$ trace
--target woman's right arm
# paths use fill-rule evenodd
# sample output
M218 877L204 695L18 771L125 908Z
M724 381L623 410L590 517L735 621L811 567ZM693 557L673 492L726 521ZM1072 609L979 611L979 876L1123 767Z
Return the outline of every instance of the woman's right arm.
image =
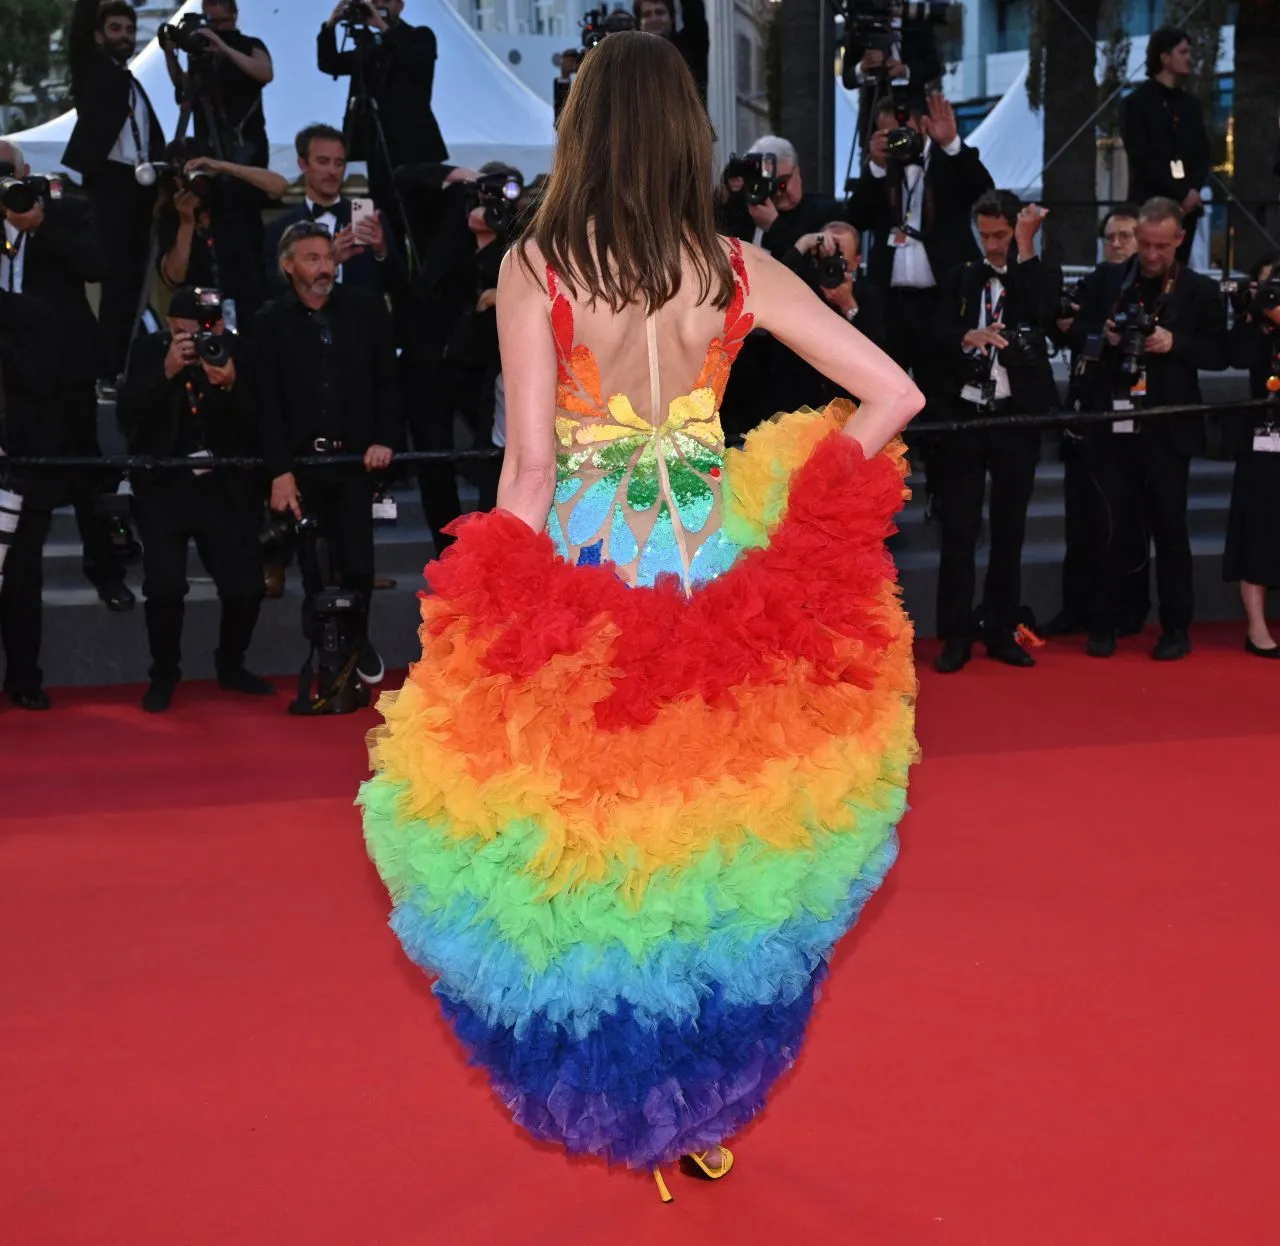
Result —
M556 406L557 360L548 311L547 295L529 269L520 260L518 249L513 248L503 259L498 282L497 319L505 397L507 439L498 492L498 507L516 515L537 532L544 528L552 504L556 480L555 415ZM530 257L535 272L539 267L536 249Z
M799 277L756 247L746 247L752 292L748 307L755 317L755 326L764 329L793 352L858 400L858 409L844 426L844 433L858 441L869 458L885 447L925 405L924 396L905 372L895 362L842 317L834 313Z

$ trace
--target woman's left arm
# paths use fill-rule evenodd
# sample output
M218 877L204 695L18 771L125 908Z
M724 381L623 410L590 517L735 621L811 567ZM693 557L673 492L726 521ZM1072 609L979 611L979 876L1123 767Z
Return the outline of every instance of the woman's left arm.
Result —
M557 359L547 307L547 295L533 274L540 268L540 254L532 247L528 265L522 263L516 247L503 260L498 283L497 320L504 379L507 441L498 493L498 507L518 516L535 531L543 530L552 504L556 480L555 422Z

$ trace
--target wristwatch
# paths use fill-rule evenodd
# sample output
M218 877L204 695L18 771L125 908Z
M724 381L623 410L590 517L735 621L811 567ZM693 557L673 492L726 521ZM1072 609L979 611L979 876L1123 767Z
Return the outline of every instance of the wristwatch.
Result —
M852 324L855 320L859 310L857 306L855 306L843 313L845 319Z

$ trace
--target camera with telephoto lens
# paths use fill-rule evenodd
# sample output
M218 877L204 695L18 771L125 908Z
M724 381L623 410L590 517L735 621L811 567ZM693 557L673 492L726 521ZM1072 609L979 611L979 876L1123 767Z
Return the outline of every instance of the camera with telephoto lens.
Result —
M55 179L38 176L23 178L16 176L16 171L11 162L0 162L0 207L19 216L32 211L40 201L61 198L61 184Z
M767 153L749 153L743 156L732 154L723 174L724 180L741 179L744 183L742 193L747 204L759 206L775 196L781 187L777 174L777 157Z
M1047 358L1043 335L1036 327L1025 324L1018 324L1001 330L1001 335L1005 338L1007 345L998 351L998 359L1001 365L1007 369L1022 368L1033 365Z
M849 267L844 255L837 245L836 251L830 255L821 254L826 236L820 234L817 248L813 255L817 284L821 289L832 290L837 289L847 281L849 276Z
M608 11L602 8L585 11L580 23L582 34L582 57L610 34L636 30L637 26L633 15L625 10Z
M511 170L485 174L466 184L468 191L468 211L482 206L486 226L500 237L508 237L517 219L519 202L524 190L523 178L518 172Z
M214 328L223 318L223 296L218 290L197 287L195 292L197 303L197 320L200 327L193 336L193 344L199 361L215 368L225 367L231 358L231 341L226 334L214 332Z
M198 32L208 28L208 22L202 12L189 12L182 15L176 22L163 24L158 29L157 34L162 43L166 43L193 56L210 52L210 46L207 41L199 37Z
M317 520L304 512L302 518L298 519L289 511L269 511L267 521L259 533L259 546L264 564L284 565L290 560L300 540L318 535L319 524Z
M1154 333L1156 326L1154 318L1141 304L1134 302L1113 317L1116 332L1120 335L1117 369L1120 376L1127 381L1136 381L1141 375L1145 358L1147 339Z

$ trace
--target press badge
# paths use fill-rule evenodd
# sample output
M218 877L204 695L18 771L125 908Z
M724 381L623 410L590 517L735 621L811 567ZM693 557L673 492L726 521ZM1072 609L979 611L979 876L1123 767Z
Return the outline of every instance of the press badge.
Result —
M1170 163L1171 176L1176 180L1184 180L1186 175L1184 165L1181 159L1173 159Z
M1136 430L1136 422L1132 419L1123 419L1112 422L1113 432L1117 434L1133 434ZM1127 399L1116 398L1113 402L1113 411L1130 411L1134 410L1134 404Z
M372 505L372 517L375 521L390 523L396 522L398 515L398 506L395 498L389 494L380 494L374 498Z
M206 458L212 458L212 452L206 449L191 453L188 457L193 459ZM211 468L192 468L193 475L200 476L210 474L212 470Z
M1264 428L1256 430L1253 437L1253 452L1272 453L1280 453L1280 431L1271 425Z

